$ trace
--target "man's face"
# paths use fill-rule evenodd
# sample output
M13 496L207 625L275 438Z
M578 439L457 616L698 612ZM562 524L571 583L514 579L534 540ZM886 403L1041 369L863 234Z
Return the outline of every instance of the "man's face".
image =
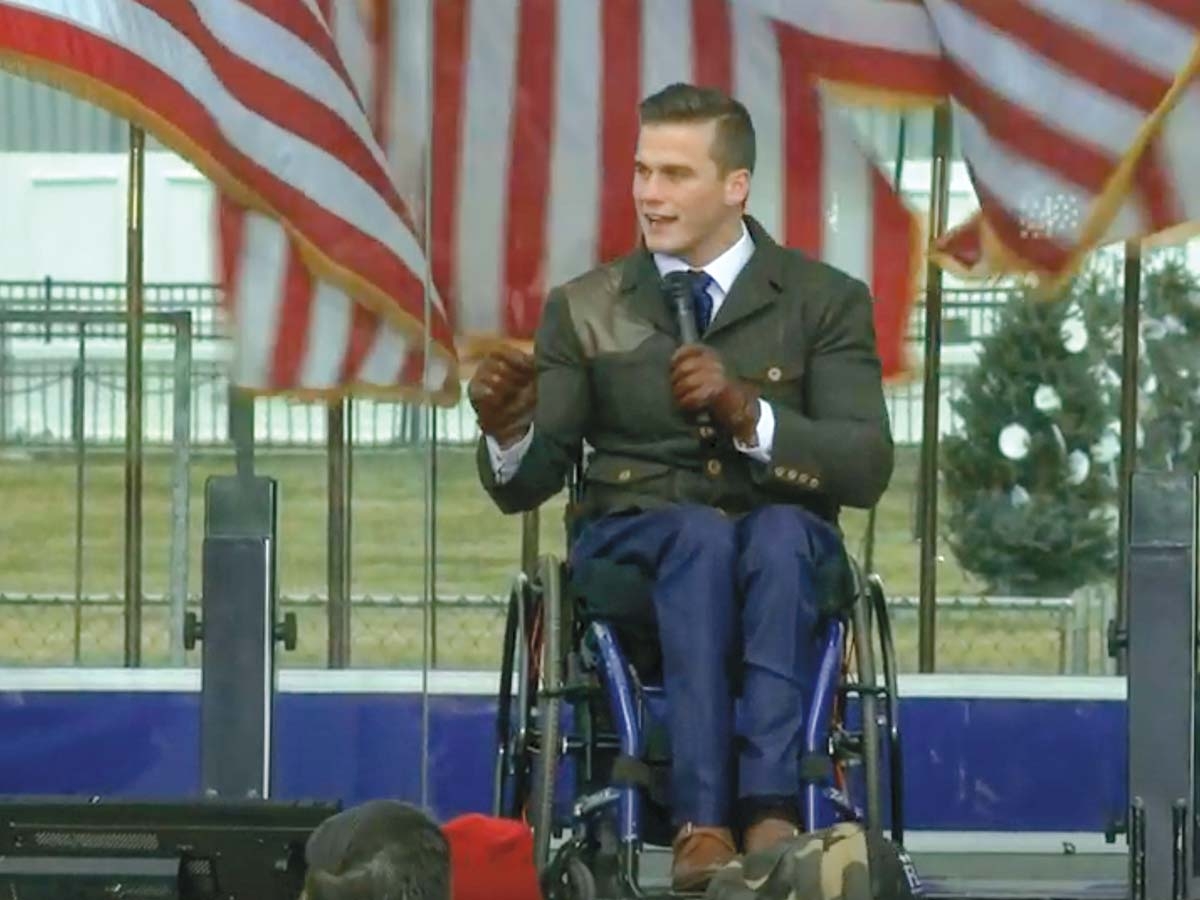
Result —
M711 155L711 147L716 134L716 121L648 124L641 127L636 151L633 193L643 236L648 250L682 257L694 266L704 266L736 239L740 232L739 221L749 188L749 173L743 169L722 173Z

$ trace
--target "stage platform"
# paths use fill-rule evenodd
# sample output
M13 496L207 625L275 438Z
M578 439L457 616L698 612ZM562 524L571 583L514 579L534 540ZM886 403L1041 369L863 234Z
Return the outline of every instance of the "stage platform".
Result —
M913 853L913 859L924 886L924 897L930 900L1129 900L1126 855L1114 848L1113 852L1048 854L991 852L969 853ZM653 896L666 898L670 855L666 850L650 849L643 856L644 886Z

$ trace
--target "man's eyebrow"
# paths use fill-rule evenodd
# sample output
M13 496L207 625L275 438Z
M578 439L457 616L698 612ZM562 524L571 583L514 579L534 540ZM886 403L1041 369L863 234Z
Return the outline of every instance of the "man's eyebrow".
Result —
M657 167L660 171L670 174L685 174L694 171L692 167L683 163L669 163ZM654 168L642 160L635 158L635 167L646 169Z

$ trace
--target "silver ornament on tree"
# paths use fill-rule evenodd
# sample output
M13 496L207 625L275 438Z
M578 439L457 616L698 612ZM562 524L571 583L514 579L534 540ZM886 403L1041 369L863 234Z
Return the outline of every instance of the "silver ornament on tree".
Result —
M1018 508L1023 507L1029 504L1031 498L1027 490L1021 484L1015 484L1010 491L1010 501L1013 506Z
M1067 475L1066 480L1068 484L1075 486L1082 484L1088 477L1090 470L1090 461L1088 455L1080 449L1075 449L1067 457Z
M1088 337L1085 324L1080 316L1073 314L1064 319L1060 327L1060 337L1066 350L1073 354L1081 352L1088 345Z
M1059 411L1062 407L1062 400L1058 392L1053 386L1046 384L1040 384L1034 392L1033 401L1034 405L1041 413L1050 414Z
M1026 428L1018 423L1013 423L1004 427L999 434L998 445L1001 452L1006 458L1016 461L1024 459L1029 453L1031 438L1030 434Z

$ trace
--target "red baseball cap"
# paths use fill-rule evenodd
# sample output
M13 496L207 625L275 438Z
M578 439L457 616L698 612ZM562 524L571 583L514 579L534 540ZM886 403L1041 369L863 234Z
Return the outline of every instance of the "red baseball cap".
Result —
M442 831L450 846L452 900L541 900L541 893L536 869L533 862L533 844L531 828L523 822L468 813L443 824Z

